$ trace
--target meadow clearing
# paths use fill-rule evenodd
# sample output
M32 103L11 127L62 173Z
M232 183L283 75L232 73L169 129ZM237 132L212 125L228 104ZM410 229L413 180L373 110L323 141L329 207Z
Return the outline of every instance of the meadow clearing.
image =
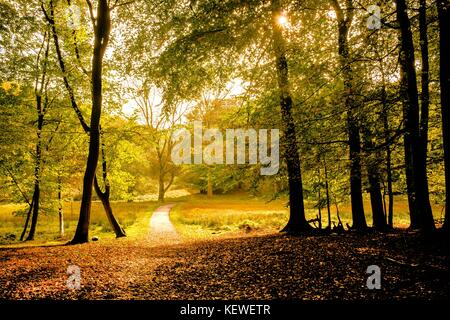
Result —
M285 224L288 218L287 200L283 198L274 200L261 197L252 197L247 194L241 193L226 195L215 195L209 199L206 195L194 194L187 196L179 192L173 192L173 198L169 196L166 202L176 204L170 214L170 219L181 236L185 240L191 240L208 238L241 236L251 233L274 233L280 230ZM144 238L148 233L148 224L153 211L162 204L154 200L127 202L113 202L113 209L117 218L126 231L129 238ZM65 224L65 236L60 238L58 214L42 214L39 219L35 240L28 244L45 244L62 243L70 240L74 233L77 224L80 202L64 202L63 208ZM0 204L0 245L8 245L17 243L22 231L25 217L13 214L24 205L14 204ZM94 201L92 205L92 211L90 232L91 236L97 236L100 240L113 239L114 234L104 213L101 202ZM407 228L409 221L407 201L400 198L395 200L394 209L394 225L399 228ZM343 204L331 207L331 217L333 222L337 223L337 208L343 224L351 223L351 213L349 204ZM307 219L315 219L319 212L312 203L306 202ZM435 204L433 208L435 219L440 220L442 213L442 206ZM366 218L370 226L371 220L370 203L365 200ZM325 207L322 211L322 226L327 227L327 211Z

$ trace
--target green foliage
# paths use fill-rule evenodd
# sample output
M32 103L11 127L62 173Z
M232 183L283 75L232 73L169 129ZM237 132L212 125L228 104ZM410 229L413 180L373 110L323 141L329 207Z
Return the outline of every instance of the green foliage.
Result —
M159 178L163 172L163 184L172 188L185 188L206 193L210 182L214 194L246 191L253 195L285 200L289 191L286 164L282 162L278 175L266 177L259 175L259 166L239 165L197 165L177 167L170 161L170 147L162 148L176 128L191 128L193 121L200 120L208 127L223 130L234 128L282 128L279 106L279 94L273 54L270 1L199 0L195 1L167 1L147 0L123 3L113 10L113 26L110 45L104 60L102 138L105 148L107 181L111 187L111 199L127 201L157 193ZM40 134L43 145L40 182L41 188L41 212L55 218L58 206L57 193L61 188L63 201L80 199L89 138L83 131L64 86L59 63L48 27L37 1L0 1L0 202L26 204L31 198L35 181L37 130L37 84L47 63L47 84L41 96L49 102ZM329 185L329 200L332 207L346 206L349 200L349 167L347 119L338 49L338 24L329 1L281 1L289 21L283 32L287 45L286 55L303 179L304 194L311 210L326 209L325 182ZM382 190L387 191L387 147L391 153L393 193L400 196L407 194L404 170L403 113L399 93L398 37L393 4L384 0L380 4L386 24L379 30L369 30L366 25L367 13L364 9L373 2L364 0L354 10L354 20L350 31L349 42L356 106L354 111L364 145L371 144L375 147L361 152L363 187L368 192L367 168L377 167L381 177ZM85 0L71 1L83 12L80 27L73 31L67 26L66 1L55 1L55 22L66 70L66 76L85 119L89 119L91 102L90 69L93 31ZM433 4L428 1L430 68L430 106L428 164L430 196L438 208L444 206L443 149L440 110L439 76L438 31ZM416 19L411 19L417 50L417 73L421 71ZM51 42L48 61L41 59L46 40ZM22 219L27 207L17 208L17 219ZM418 1L407 1L413 13ZM103 189L102 171L98 169L97 176ZM287 146L281 136L281 155Z

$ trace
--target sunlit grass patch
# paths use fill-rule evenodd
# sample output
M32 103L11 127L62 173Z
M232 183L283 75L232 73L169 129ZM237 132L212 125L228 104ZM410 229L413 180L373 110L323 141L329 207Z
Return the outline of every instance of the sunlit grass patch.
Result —
M287 210L284 200L267 201L267 199L253 197L243 194L236 195L221 195L208 198L202 195L196 195L191 197L188 202L182 203L178 205L171 211L170 216L172 221L181 235L186 238L202 238L215 236L227 233L235 233L266 230L270 230L275 231L281 228L286 221L287 217Z
M287 223L289 215L286 198L279 199L272 201L262 197L258 198L244 194L235 194L233 195L215 195L211 198L201 195L193 195L187 202L177 205L172 211L170 216L178 231L184 238L209 238L224 234L247 233L252 231L271 232L279 231ZM409 226L409 212L407 200L402 197L396 197L394 205L394 227L405 228ZM345 228L352 223L351 204L330 205L331 221L337 225L338 221L337 211ZM312 201L305 201L305 213L308 220L316 219L318 215L318 210ZM372 216L370 202L368 196L364 202L366 220L370 227L372 223ZM322 218L322 227L326 227L328 223L328 215L327 208L323 208L321 212ZM433 205L434 218L438 218L443 208L438 205Z
M236 209L224 209L213 212L214 209L204 208L193 208L188 211L181 213L185 208L181 207L173 212L172 217L177 223L181 223L185 225L197 225L218 231L226 230L227 231L235 231L243 229L277 228L281 228L286 219L286 210L258 210L244 209L240 210Z
M80 202L64 202L63 206L65 230L65 236L60 238L59 231L59 220L57 214L40 214L36 231L35 240L31 243L49 243L47 242L63 243L69 241L74 234L77 225L80 206ZM113 213L123 228L124 227L128 237L145 237L148 232L148 221L151 214L158 205L158 202L147 201L143 202L112 202ZM6 244L17 243L22 232L25 219L25 216L17 216L12 213L25 206L13 204L2 204L0 207L0 244ZM115 235L106 216L101 202L94 201L92 204L91 214L90 237L97 236L100 240L109 239L114 239Z

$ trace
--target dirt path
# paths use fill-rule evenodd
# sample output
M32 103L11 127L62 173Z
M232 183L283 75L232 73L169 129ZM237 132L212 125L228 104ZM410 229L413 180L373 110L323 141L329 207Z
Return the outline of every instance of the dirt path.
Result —
M175 204L167 204L156 209L152 215L150 219L149 232L149 237L153 240L157 240L157 241L165 244L176 243L180 242L180 237L171 221L169 217L170 210L172 209Z

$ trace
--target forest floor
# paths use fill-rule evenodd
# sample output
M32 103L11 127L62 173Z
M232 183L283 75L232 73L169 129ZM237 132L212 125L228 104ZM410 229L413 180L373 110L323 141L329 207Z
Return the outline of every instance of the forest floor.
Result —
M374 233L365 235L351 233L325 236L290 236L278 233L264 234L253 231L240 237L190 241L168 244L150 237L140 240L123 238L115 240L108 239L83 245L15 248L0 248L0 299L34 299L38 298L61 299L295 299L319 300L324 299L348 300L377 299L450 299L449 257L438 251L420 246L416 234L399 231L389 234ZM367 269L371 265L380 266L382 276L381 289L370 290L366 287ZM79 290L66 288L68 265L78 265L81 271L81 286Z

